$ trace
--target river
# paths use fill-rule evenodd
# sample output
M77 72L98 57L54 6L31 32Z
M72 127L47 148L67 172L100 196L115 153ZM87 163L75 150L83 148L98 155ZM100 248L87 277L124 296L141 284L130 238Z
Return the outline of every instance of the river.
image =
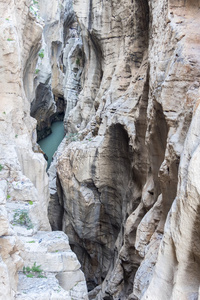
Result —
M51 127L52 131L52 132L50 135L43 139L38 142L38 143L43 151L45 152L48 157L48 164L47 168L49 168L53 156L58 147L62 140L64 136L64 129L63 122L61 121L56 121L58 122L54 122Z

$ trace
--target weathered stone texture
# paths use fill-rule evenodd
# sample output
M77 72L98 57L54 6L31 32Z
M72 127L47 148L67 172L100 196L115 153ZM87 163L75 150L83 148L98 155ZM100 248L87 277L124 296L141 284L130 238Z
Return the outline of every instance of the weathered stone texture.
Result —
M50 226L47 216L47 208L49 201L49 183L46 171L46 163L36 142L36 122L30 115L36 117L39 132L48 129L53 119L64 117L65 128L68 133L57 153L49 172L51 199L49 207L49 219L54 230L62 230L69 235L70 245L81 262L88 284L90 299L103 300L160 300L199 299L199 158L200 40L200 0L114 0L110 1L88 0L41 0L37 1L21 0L0 0L1 21L0 80L0 285L0 298L24 300L29 297L35 299L88 299L84 277L77 259L70 249L65 233L49 232ZM18 271L22 269L23 263L31 267L36 260L37 265L41 264L47 278L28 278L21 272L18 286Z
M23 299L44 299L49 300L57 299L64 300L73 298L77 300L82 299L87 299L87 290L84 276L80 269L80 264L69 246L67 236L63 233L51 233L49 221L47 215L47 208L49 200L49 182L46 170L46 162L43 156L39 151L36 141L36 120L30 116L31 101L35 93L34 81L36 64L38 59L38 52L41 46L42 33L44 28L44 22L39 18L38 11L34 6L36 1L22 0L16 1L12 0L6 1L0 0L0 6L1 18L0 22L1 26L0 40L1 44L0 55L1 66L0 71L0 299L4 300ZM37 284L34 290L33 284L39 283L40 279L31 281L32 277L27 279L25 274L20 273L20 285L18 279L18 273L28 261L38 264L45 262L48 280L43 278L41 291ZM58 273L61 278L70 277L71 285L71 293L65 285L63 289L57 278ZM39 245L34 251L26 245L26 241ZM55 267L55 263L51 265L54 258L56 262L63 262ZM52 242L57 235L60 243ZM38 229L43 231L38 239ZM40 239L45 240L46 249L44 243L40 243ZM54 291L55 287L59 290Z
M94 1L84 1L74 0L74 10L80 24L85 56L85 63L82 77L83 87L76 107L70 111L68 119L68 130L79 132L77 141L71 143L67 142L63 153L58 160L58 178L62 188L59 196L64 208L63 229L69 236L72 247L80 259L87 279L89 289L96 287L90 294L90 299L197 299L199 287L198 266L198 214L198 135L197 131L200 68L199 53L200 37L198 28L200 24L199 1Z
M37 119L38 139L41 139L50 133L50 127L52 122L60 119L64 120L65 129L67 130L66 123L66 119L70 111L76 104L81 88L80 78L82 73L83 62L82 41L80 34L80 29L75 16L72 5L72 0L54 1L50 3L46 1L39 1L38 8L38 14L44 21L43 35L39 53L37 51L38 59L37 64L31 71L34 75L34 80L31 80L31 85L34 81L34 90L35 92L32 96L29 92L28 96L31 102L31 115ZM30 57L30 61L32 61L32 57Z

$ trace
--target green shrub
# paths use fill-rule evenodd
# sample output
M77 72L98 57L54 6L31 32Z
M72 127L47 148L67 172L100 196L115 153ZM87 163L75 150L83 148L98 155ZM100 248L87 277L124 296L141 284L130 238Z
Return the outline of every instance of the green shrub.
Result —
M34 274L26 274L27 277L32 278L34 277Z
M46 278L46 276L45 276L42 274L40 274L44 271L41 269L41 265L37 266L35 261L33 265L31 268L29 266L27 267L24 266L23 268L23 272L27 277L34 278L32 277L41 278Z
M34 272L40 273L44 270L40 269L41 265L37 266L36 267L36 262L34 262L34 264L31 269L32 272Z
M40 70L38 69L36 69L35 72L35 74L38 74Z
M44 49L42 49L38 52L40 53L38 54L41 59L45 58L44 57Z
M0 171L2 171L3 167L0 163Z
M28 210L24 209L17 209L14 215L12 223L14 225L19 225L24 227L28 227L26 228L29 229L33 228L33 225L30 219L28 214Z
M37 278L47 278L47 277L41 274L38 274Z

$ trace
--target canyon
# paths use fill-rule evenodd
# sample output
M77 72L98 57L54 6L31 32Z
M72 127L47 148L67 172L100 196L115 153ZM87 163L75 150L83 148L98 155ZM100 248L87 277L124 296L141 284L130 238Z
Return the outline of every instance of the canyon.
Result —
M200 0L194 0L46 0L0 0L1 23L0 78L0 283L0 300L27 300L31 299L52 300L161 300L200 300L200 277L199 273L200 261L200 171L200 106ZM65 135L55 154L48 170L44 152L37 143L51 133L51 125L63 120Z

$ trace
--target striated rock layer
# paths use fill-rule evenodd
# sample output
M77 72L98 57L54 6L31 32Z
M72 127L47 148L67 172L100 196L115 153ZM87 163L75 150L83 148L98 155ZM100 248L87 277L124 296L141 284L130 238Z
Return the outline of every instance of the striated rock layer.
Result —
M0 80L0 284L0 299L48 299L87 299L86 276L90 299L103 300L147 299L156 300L199 299L199 202L199 169L200 37L200 0L116 0L108 1L86 0L17 0L0 0L1 21ZM48 133L52 120L64 119L66 136L59 148L49 171L49 180L46 172L46 162L37 144L36 125L39 139ZM50 223L53 230L61 230L65 232L50 232ZM85 277L76 258L80 260ZM71 251L69 243L77 256Z
M44 22L39 15L37 1L21 0L17 1L11 0L1 0L0 5L1 19L0 17L1 29L0 39L1 43L0 58L1 65L0 72L0 299L4 300L23 299L36 299L48 300L58 299L62 300L81 299L88 299L85 279L76 256L71 250L67 236L60 232L50 232L50 225L47 214L47 210L49 199L49 182L46 170L47 164L36 143L36 120L30 116L31 105L35 92L34 86L35 70L40 52Z
M55 0L51 3L47 0L39 0L35 6L39 17L44 21L44 26L42 36L42 44L39 52L36 66L32 64L32 56L30 59L28 73L32 72L35 73L33 82L31 77L26 79L26 86L33 85L34 92L32 95L29 89L26 94L31 100L31 114L37 121L37 126L38 140L44 137L50 133L50 126L53 121L64 120L64 124L66 129L66 119L70 111L76 104L81 85L80 78L82 71L83 60L82 45L82 40L80 36L80 29L74 13L71 0L63 0L61 1Z
M67 120L68 132L74 132L76 138L71 143L67 137L57 164L58 176L57 180L58 194L57 204L64 207L62 226L63 231L68 234L71 246L81 261L83 270L87 279L91 299L153 299L199 299L199 243L198 239L199 189L198 178L199 124L200 44L200 1L162 0L118 1L74 0L73 7L80 26L84 52L84 66L82 76L82 88L77 104L69 113Z

